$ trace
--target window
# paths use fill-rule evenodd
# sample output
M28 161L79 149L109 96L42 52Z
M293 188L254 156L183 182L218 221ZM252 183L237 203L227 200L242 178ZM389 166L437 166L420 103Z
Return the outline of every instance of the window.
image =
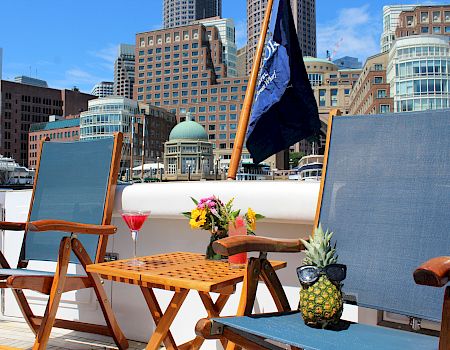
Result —
M386 98L387 94L386 96L386 90L382 89L384 90L377 90L377 98Z
M325 107L326 105L326 90L322 89L320 89L319 92L319 106L321 107Z
M441 32L441 27L437 26L433 27L433 33L436 34L440 34Z
M427 27L421 27L421 33L429 33L429 28Z
M382 71L383 69L383 64L375 64L374 66L374 70L377 71Z
M338 90L336 89L332 89L330 90L331 94L331 96L330 103L331 101L331 106L337 106L338 104L338 98L337 100Z
M389 113L390 111L390 105L380 105L380 109L379 112L382 113Z
M421 12L421 22L423 23L427 23L428 21L428 12Z
M441 18L440 11L434 11L433 14L433 22L441 22Z
M382 84L383 82L383 77L374 77L374 84Z

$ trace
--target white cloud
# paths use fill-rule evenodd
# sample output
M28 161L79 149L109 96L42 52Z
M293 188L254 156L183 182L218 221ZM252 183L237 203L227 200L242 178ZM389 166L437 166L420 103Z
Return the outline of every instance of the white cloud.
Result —
M236 41L237 48L241 48L247 44L247 24L246 20L240 20L242 21L238 21L235 25Z
M114 63L117 57L118 53L118 44L109 44L109 45L96 51L89 51L88 53L92 56L97 58L100 60L99 64L103 67L108 70L113 71Z
M64 77L61 79L57 79L49 81L49 86L60 89L69 89L75 86L77 86L81 91L89 93L95 84L101 81L108 80L91 73L78 67L68 69L64 74Z
M336 20L332 22L317 24L317 47L318 57L325 57L327 49L332 52L336 51L335 59L344 56L349 56L358 57L363 63L367 57L380 52L379 43L381 23L380 17L369 12L369 6L367 5L361 7L347 8L340 10Z

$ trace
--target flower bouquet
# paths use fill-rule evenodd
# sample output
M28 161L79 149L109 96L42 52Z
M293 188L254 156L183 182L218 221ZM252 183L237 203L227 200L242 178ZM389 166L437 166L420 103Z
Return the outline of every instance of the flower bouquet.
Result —
M189 222L192 229L202 229L210 231L211 235L206 254L206 259L221 259L222 255L215 254L212 248L212 243L217 240L228 236L228 230L230 222L234 223L236 219L240 214L241 210L240 209L234 210L232 209L234 198L233 198L224 204L219 198L215 196L200 199L199 201L191 197L192 200L196 206L190 211L181 213L190 220ZM256 227L256 220L265 217L256 213L249 207L247 211L243 216L248 234L254 234Z

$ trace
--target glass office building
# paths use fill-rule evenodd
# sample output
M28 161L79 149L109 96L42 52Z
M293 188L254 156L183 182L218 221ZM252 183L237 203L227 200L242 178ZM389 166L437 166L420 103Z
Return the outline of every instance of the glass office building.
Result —
M450 51L448 38L444 36L422 35L418 36L400 38L395 41L394 45L389 53L389 63L387 75L387 79L390 86L391 97L394 97L394 111L398 112L417 111L446 108L450 107L449 79L450 57Z

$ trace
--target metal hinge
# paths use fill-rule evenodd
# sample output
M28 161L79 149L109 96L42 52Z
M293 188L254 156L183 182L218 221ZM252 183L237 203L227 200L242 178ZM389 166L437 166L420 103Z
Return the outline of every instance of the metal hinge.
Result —
M421 328L421 320L420 318L410 317L410 321L409 323L413 331L419 331Z
M213 335L221 335L223 334L223 330L224 326L221 324L217 322L212 322L210 334Z

